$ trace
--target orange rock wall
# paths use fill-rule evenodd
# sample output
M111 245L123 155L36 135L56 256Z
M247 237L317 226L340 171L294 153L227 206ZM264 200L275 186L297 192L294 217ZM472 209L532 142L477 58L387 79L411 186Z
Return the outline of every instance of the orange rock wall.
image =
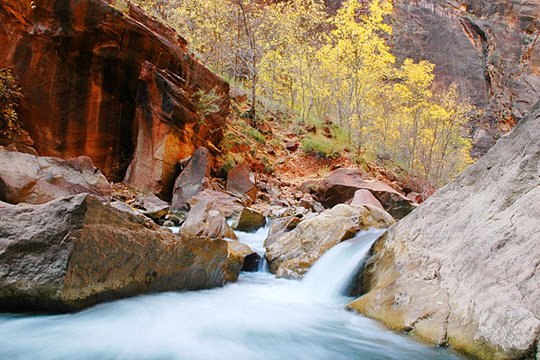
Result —
M121 181L130 167L125 181L138 188L164 194L169 191L176 175L176 162L192 154L196 147L220 142L223 135L222 129L228 109L228 84L204 67L189 54L186 41L169 28L150 17L134 5L118 10L106 0L39 0L32 1L5 0L0 3L0 67L12 67L26 94L20 110L20 117L35 142L35 147L40 155L66 157L86 155L112 180ZM223 98L221 112L201 122L192 96L197 90L211 91L214 88Z

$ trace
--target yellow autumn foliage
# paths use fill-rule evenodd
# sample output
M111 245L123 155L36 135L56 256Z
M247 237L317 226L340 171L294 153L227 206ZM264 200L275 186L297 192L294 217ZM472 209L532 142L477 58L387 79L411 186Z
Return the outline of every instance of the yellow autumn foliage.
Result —
M247 0L183 0L166 9L166 17L190 43L193 50L204 64L225 77L245 86L251 94L253 125L257 125L255 107L259 96L286 106L297 114L301 122L330 118L347 132L350 144L357 148L395 161L411 172L428 177L442 185L473 161L469 155L471 144L466 128L473 110L460 96L456 86L434 91L435 66L427 61L416 62L408 58L398 63L390 48L388 41L392 34L392 28L388 19L393 10L393 2L389 0L345 0L335 15L329 15L321 0L287 0L268 4ZM158 3L163 13L163 0L136 0L153 11Z

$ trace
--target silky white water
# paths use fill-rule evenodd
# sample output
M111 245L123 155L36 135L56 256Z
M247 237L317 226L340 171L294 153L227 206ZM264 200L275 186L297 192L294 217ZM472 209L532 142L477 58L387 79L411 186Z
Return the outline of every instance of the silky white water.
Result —
M238 283L212 290L178 293L166 293L139 297L101 305L76 314L47 316L0 315L0 359L80 360L174 360L178 359L225 360L237 359L256 360L312 360L353 359L357 360L404 359L457 359L457 356L445 350L426 347L403 335L392 333L373 321L344 310L344 305L351 299L338 294L347 286L333 286L330 274L344 265L333 261L350 262L347 255L360 257L359 252L366 254L369 249L360 248L362 240L357 237L349 243L344 243L325 255L313 269L304 282L277 279L270 274L261 272L242 274ZM240 233L240 239L256 244L262 240L251 233L250 239ZM343 279L352 276L359 270L347 265L350 273L332 276ZM260 238L266 236L261 230Z

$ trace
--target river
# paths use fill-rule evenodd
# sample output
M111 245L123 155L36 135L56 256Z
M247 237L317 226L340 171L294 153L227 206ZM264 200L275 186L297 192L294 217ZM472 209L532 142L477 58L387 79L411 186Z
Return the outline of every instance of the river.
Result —
M262 267L255 273L242 273L238 282L221 288L203 291L154 294L103 304L75 314L53 315L0 315L0 359L5 360L191 360L230 360L234 359L259 360L329 360L352 359L356 360L411 359L461 359L449 350L425 346L405 335L393 333L374 321L347 311L343 308L351 299L344 295L352 278L361 266L372 243L378 236L377 232L363 232L356 237L335 247L320 259L303 281L277 279ZM263 242L267 230L262 229L253 234L238 233L239 238L260 253L264 252Z

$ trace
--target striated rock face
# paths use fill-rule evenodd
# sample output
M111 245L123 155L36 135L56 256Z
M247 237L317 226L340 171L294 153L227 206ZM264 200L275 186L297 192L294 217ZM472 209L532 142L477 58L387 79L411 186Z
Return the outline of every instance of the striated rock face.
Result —
M387 237L375 244L374 254L363 273L364 295L350 305L354 309L382 321L395 330L408 331L430 342L449 345L468 354L484 359L533 358L540 336L540 113L540 102L528 113L511 134L503 138L481 159L450 184L438 192L411 214L389 229Z
M462 93L471 98L472 102L485 111L478 123L474 124L475 155L482 155L494 144L494 138L502 131L506 131L536 103L540 89L540 0L534 0L449 0L445 1L427 0L396 0L394 4L394 35L392 41L393 49L399 59L410 57L417 60L426 59L437 65L435 72L439 81L447 85L453 82L458 84Z
M89 158L85 156L65 160L49 157L40 157L24 153L7 151L0 147L0 200L15 204L21 203L40 204L59 198L77 194L86 193L91 194L103 202L110 202L112 194L112 189L106 178L94 166Z
M286 232L286 227L290 226L290 222L281 229L277 229L270 235L271 240L264 242L267 250L266 256L271 271L279 277L292 278L301 278L317 260L328 250L339 243L352 237L360 230L366 230L371 227L386 228L395 221L389 214L382 210L371 206L352 206L341 204L325 211L314 218L302 221L292 231ZM276 232L284 234L276 237Z
M148 17L137 7L129 5L119 11L106 0L78 0L34 1L5 0L0 3L0 67L11 67L19 79L25 94L20 113L22 121L35 143L35 147L41 155L67 158L85 154L112 180L122 180L126 174L126 182L137 188L163 195L170 194L177 172L176 163L192 154L197 147L220 142L228 104L228 85L195 60L188 52L186 42L171 29ZM202 120L197 113L197 104L192 94L200 90L208 92L213 89L223 97L219 112Z
M228 267L228 250L226 241L174 235L167 231L146 227L139 218L105 205L89 195L78 195L35 206L25 205L5 207L0 212L0 311L24 311L28 310L63 311L76 310L99 302L156 291L192 290L223 285Z

